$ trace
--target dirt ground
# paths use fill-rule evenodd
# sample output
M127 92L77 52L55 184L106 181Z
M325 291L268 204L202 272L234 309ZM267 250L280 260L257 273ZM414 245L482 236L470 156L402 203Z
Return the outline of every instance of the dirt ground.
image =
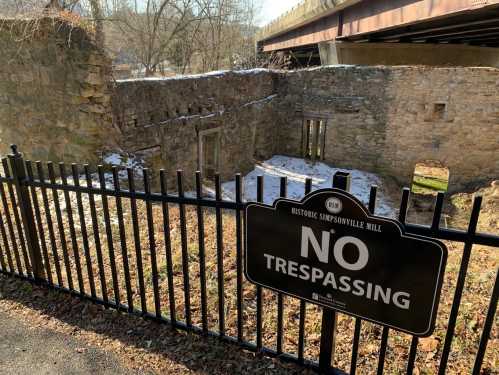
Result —
M170 327L104 308L65 294L48 290L18 279L0 275L0 317L2 336L0 347L0 362L3 374L86 374L90 373L105 374L234 374L308 374L303 369L238 349L236 346L222 343L218 340L172 330Z
M74 336L92 346L105 348L129 368L143 373L248 374L303 373L299 368L253 354L214 339L174 331L168 327L99 307L66 295L47 291L22 281L0 277L0 310L21 317L30 325ZM449 363L448 374L469 373L473 363L499 262L499 252L495 249L474 245ZM434 374L437 370L461 259L463 244L448 242L449 256L435 334L431 337L420 341L415 370L415 374ZM225 248L226 322L227 334L236 335L235 307L235 223L233 213L223 212L224 230L223 241ZM217 330L217 264L216 260L215 215L208 208L205 212L205 231L209 328ZM189 207L186 211L188 226L187 235L191 288L193 323L199 325L201 320L199 296L200 292L199 275L197 221L195 209ZM184 314L181 244L178 206L171 204L169 209L177 319L183 320ZM376 369L381 331L380 326L364 322L362 330L358 374L371 374ZM463 229L467 226L473 195L462 193L446 199L441 226ZM496 183L479 191L484 200L478 228L480 232L499 233L499 185ZM385 369L388 374L401 373L406 367L410 336L391 331ZM350 363L353 319L339 315L335 366L347 370ZM144 273L148 311L154 311L146 214L144 204L138 203L138 210L140 234L143 250ZM305 357L317 360L320 337L320 309L307 304ZM296 300L285 298L284 350L296 354L299 310ZM276 294L269 291L264 291L263 316L264 346L275 347L276 317ZM245 281L243 286L245 339L254 341L255 311L255 288ZM494 374L499 367L499 338L496 324L484 362L483 374ZM430 196L430 201L411 205L408 221L427 225L431 222L433 203ZM162 312L168 316L168 302L165 255L161 251L158 255L158 267ZM160 205L152 205L157 249L164 249L162 214ZM125 207L124 215L129 255L133 252L133 230L129 208ZM117 221L112 221L116 262L119 266L122 262ZM141 306L135 278L137 266L130 255L130 271L133 278L133 298L135 306ZM114 298L108 256L104 262L106 278L109 283L107 293L109 298ZM102 214L102 201L97 204L100 231L103 243L105 230ZM120 301L126 301L123 273L119 269ZM94 250L95 244L91 241L93 273L97 278L98 272ZM116 208L114 199L109 199L110 210L114 213ZM69 276L63 271L62 277L65 285ZM92 240L92 233L87 222L88 235ZM82 228L76 227L78 237ZM70 255L73 250L68 242Z

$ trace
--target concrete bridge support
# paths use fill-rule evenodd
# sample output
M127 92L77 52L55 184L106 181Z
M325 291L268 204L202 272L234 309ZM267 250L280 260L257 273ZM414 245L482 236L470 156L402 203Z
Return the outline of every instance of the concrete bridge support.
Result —
M437 44L393 43L362 43L340 42L331 41L319 43L321 65L334 65L338 64L355 65L416 65L439 66L452 66L499 67L499 49L455 44Z

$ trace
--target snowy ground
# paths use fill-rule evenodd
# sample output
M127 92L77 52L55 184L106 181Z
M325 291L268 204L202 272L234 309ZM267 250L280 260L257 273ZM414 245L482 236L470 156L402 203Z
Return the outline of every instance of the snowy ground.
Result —
M287 188L288 198L298 200L304 197L305 182L307 178L312 178L313 190L331 187L333 175L338 171L350 172L352 178L351 183L351 193L359 199L367 206L369 199L370 189L373 184L379 186L375 213L380 216L395 217L396 211L391 201L384 191L382 179L374 174L357 170L341 169L333 168L323 163L313 163L304 159L282 156L278 155L256 166L254 170L244 177L244 194L243 198L247 201L256 201L257 185L257 176L264 176L264 203L271 204L279 197L280 189L280 177L287 177ZM140 159L117 154L107 154L103 161L107 164L133 168L136 178L142 178L141 169L143 165ZM222 184L223 198L227 200L235 200L235 181L230 181ZM113 189L113 178L111 173L105 172L106 187ZM126 180L127 176L126 170L120 168L119 175L120 180ZM214 197L213 189L204 186L204 191L209 197ZM92 178L95 187L99 187L98 175L93 173ZM188 197L196 197L195 191L184 193ZM124 184L121 189L126 189L128 185Z
M139 158L131 155L114 153L108 153L103 158L103 164L114 166L118 166L118 180L126 182L121 187L123 190L128 188L127 180L128 176L126 168L132 168L136 179L142 179L143 175L141 170L145 167L143 161ZM105 184L107 189L114 189L114 180L112 172L106 170L104 173ZM91 176L93 187L100 188L100 182L98 173L92 173ZM80 174L80 183L86 185L85 174ZM68 176L67 180L70 185L74 184L72 176Z
M287 177L288 183L287 188L289 198L298 200L304 197L305 180L310 177L313 182L313 190L332 187L332 177L339 169L333 168L323 163L312 163L303 159L281 156L275 156L257 166L254 170L244 177L244 199L251 201L256 200L257 184L257 177L260 175L264 176L264 203L270 204L279 197L281 177ZM351 193L367 205L369 200L370 189L373 184L379 186L375 215L395 217L395 210L390 200L383 192L383 182L376 174L356 170L341 169L351 173ZM235 184L233 180L222 185L224 198L232 200L235 198Z

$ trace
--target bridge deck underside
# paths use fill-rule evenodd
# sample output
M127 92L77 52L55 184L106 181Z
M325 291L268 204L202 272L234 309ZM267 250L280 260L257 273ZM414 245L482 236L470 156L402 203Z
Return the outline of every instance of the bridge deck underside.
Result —
M441 19L431 20L424 22L382 31L356 35L340 37L336 38L339 40L357 42L388 42L421 43L455 43L475 45L481 45L495 47L499 47L499 7L492 9L483 9L476 12L457 15Z
M443 16L430 18L401 25L386 27L390 21L382 17L370 19L369 26L362 26L362 22L355 19L352 15L337 13L270 39L260 42L263 51L268 51L302 49L303 47L334 40L361 43L369 42L410 43L431 43L462 44L495 47L499 47L499 4L496 5L453 13L447 13Z

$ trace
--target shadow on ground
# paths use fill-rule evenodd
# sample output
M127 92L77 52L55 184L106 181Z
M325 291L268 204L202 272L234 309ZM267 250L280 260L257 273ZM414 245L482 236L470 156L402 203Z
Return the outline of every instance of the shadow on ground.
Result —
M0 366L4 375L30 375L34 374L45 375L60 374L83 375L91 374L108 375L136 375L137 372L124 368L115 354L83 343L75 337L49 329L34 328L17 317L11 316L4 312L0 312L0 330L2 334L2 339L0 343Z
M48 289L16 278L0 275L0 310L23 319L29 325L50 329L76 336L91 345L101 347L105 350L113 352L130 368L147 373L228 374L297 374L312 373L293 365L245 351L235 345L224 343L217 339L177 331L166 325L107 309L64 293Z

